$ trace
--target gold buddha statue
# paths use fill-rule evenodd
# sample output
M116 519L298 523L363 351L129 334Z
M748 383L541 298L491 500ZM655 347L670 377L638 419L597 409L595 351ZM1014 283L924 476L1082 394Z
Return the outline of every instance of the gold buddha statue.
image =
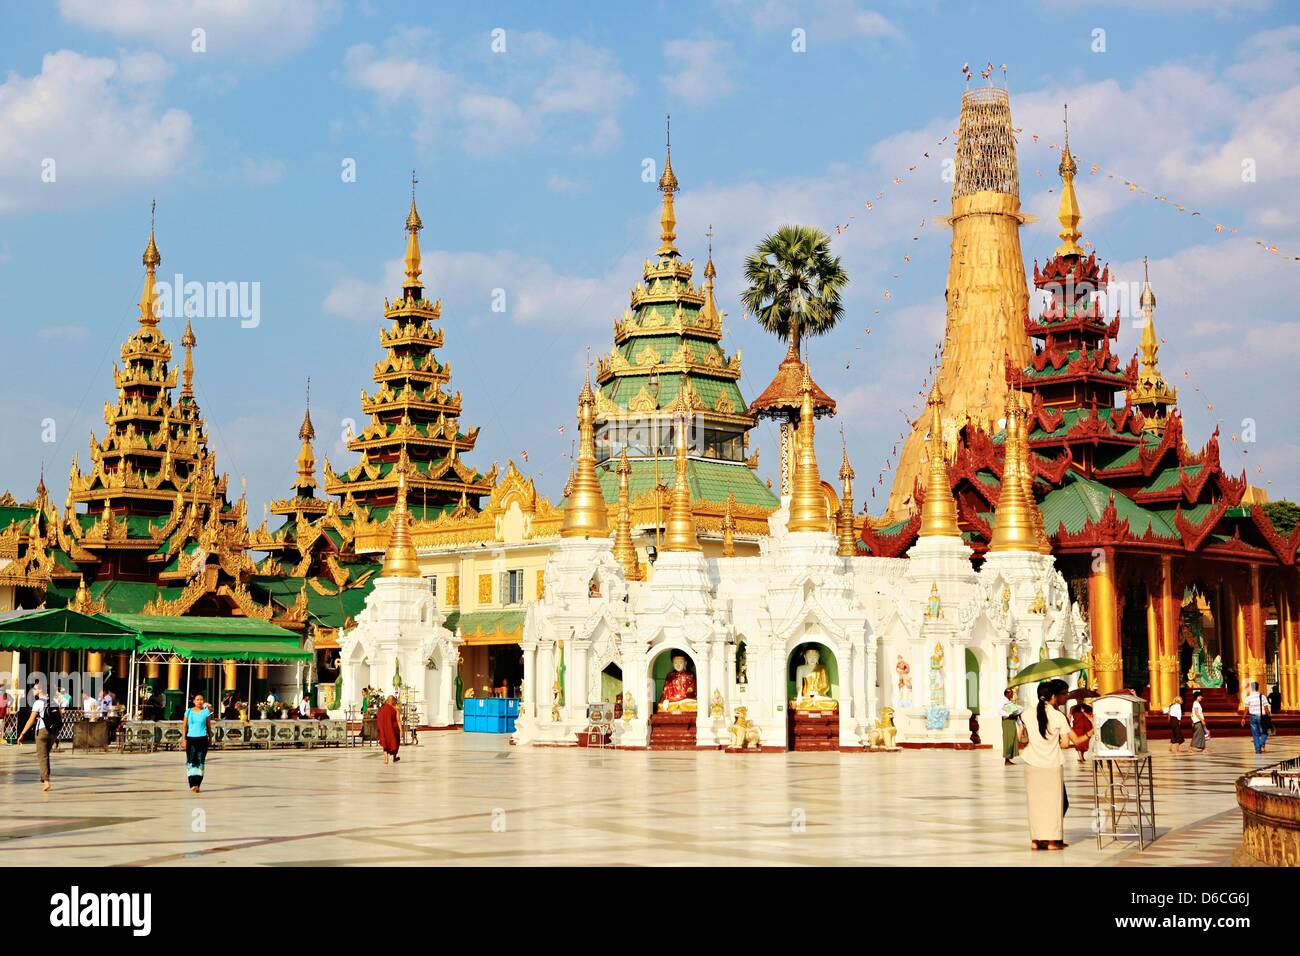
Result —
M698 710L695 675L687 670L687 659L684 654L676 653L672 657L672 669L665 678L663 691L659 703L659 711L667 713L694 713Z
M837 710L839 703L830 697L830 681L826 666L820 662L820 652L815 648L808 648L803 652L804 663L796 669L795 681L799 696L791 703L796 711L805 712L815 711L830 712Z

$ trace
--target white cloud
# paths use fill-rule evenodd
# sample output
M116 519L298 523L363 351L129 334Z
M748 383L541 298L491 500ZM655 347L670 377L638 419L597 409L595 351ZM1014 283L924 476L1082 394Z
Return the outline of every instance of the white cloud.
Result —
M885 16L853 0L763 0L757 4L750 0L717 0L718 6L730 15L747 19L758 32L789 31L798 27L806 30L810 47L820 43L834 43L866 39L902 40L902 31Z
M681 38L668 41L664 46L664 57L668 71L659 78L671 95L692 104L701 105L712 103L729 96L736 87L731 75L735 68L729 44L715 39L690 39Z
M123 54L116 58L89 57L66 49L44 56L40 73L29 78L11 72L0 87L0 212L42 206L62 205L96 197L118 187L157 182L175 174L188 158L193 124L188 112L159 105L164 82L171 70L159 55L151 53ZM41 181L48 160L53 160L54 182Z
M573 140L596 152L609 149L621 139L616 112L634 89L610 52L575 39L562 40L537 31L510 36L509 52L492 58L491 84L471 84L450 66L436 64L433 38L426 30L396 30L380 52L372 44L355 44L344 53L344 69L348 84L371 93L384 111L410 110L411 136L419 145L430 148L444 139L460 143L472 155L497 155L539 139L544 133L562 129Z
M64 21L84 29L106 32L120 39L147 42L170 54L193 56L193 30L205 30L206 56L266 59L288 56L310 45L321 31L337 21L341 7L339 0L169 0L165 4L147 0L59 0L60 12Z

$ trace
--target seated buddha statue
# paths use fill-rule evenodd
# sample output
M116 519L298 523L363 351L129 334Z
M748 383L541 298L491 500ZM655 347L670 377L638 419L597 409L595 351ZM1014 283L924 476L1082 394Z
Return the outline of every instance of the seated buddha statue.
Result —
M694 713L698 710L695 675L687 670L687 658L682 654L673 654L672 659L672 669L665 678L663 691L659 703L659 711L669 713Z
M839 705L830 696L830 685L829 676L825 665L820 662L820 652L815 648L809 648L804 651L804 663L796 669L796 686L798 690L798 697L792 703L796 711L835 711Z

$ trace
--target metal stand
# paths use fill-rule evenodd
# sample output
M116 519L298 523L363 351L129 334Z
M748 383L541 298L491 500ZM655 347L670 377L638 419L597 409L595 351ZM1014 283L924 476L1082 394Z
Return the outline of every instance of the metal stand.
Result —
M1140 851L1156 839L1156 829L1151 758L1148 753L1133 757L1091 757L1094 794L1094 816L1097 828L1098 849L1102 849L1104 836L1112 840L1137 838ZM1145 836L1149 829L1150 837Z

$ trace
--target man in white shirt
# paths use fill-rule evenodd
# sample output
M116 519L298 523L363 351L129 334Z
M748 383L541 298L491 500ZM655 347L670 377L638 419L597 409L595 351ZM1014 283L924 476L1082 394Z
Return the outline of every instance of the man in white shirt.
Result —
M83 692L83 700L82 707L85 718L92 719L99 717L99 702L91 695L89 691Z
M39 773L43 791L51 790L50 775L50 753L55 735L46 728L44 717L49 701L44 695L41 687L38 683L33 685L32 694L32 705L28 720L18 735L19 742L34 725L36 729L36 753Z
M1268 735L1266 728L1266 717L1272 712L1267 699L1260 691L1259 683L1255 680L1251 684L1251 691L1246 697L1243 703L1243 709L1248 720L1255 751L1258 755L1264 753Z

